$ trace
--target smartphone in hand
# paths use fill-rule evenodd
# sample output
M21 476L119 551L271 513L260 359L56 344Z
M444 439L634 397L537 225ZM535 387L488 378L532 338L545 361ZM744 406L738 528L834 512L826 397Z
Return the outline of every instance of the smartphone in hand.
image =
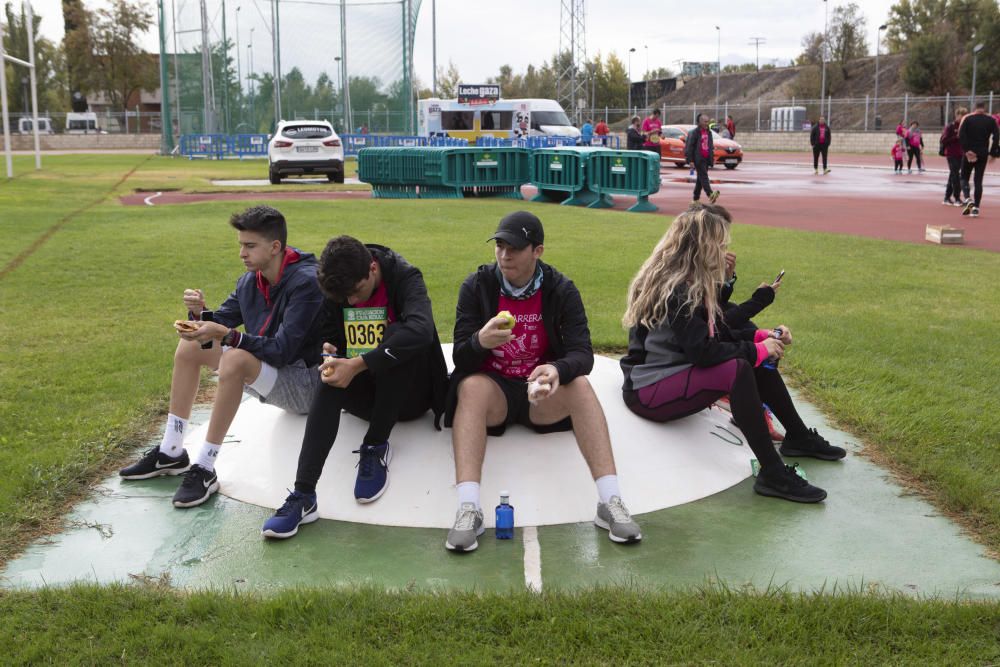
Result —
M210 310L203 310L200 317L201 321L206 322L214 322L214 312ZM209 341L200 345L202 349L210 349L213 345L213 341L209 340Z
M777 283L780 282L785 274L785 270L783 268L777 275L777 276L773 282L773 283Z

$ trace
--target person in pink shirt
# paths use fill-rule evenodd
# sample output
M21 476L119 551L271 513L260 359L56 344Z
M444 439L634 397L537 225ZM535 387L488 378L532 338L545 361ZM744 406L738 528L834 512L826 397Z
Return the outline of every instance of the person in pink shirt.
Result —
M643 146L646 150L660 154L660 143L662 123L660 118L661 114L660 109L653 109L650 115L643 121L642 128L642 132L645 138Z
M810 142L813 150L814 170L814 174L819 174L818 165L819 157L822 156L823 170L824 175L830 173L828 166L828 152L831 141L832 132L824 117L820 116L817 123L813 126L810 137Z
M445 426L451 426L459 506L453 528L448 533L445 545L449 551L465 552L475 550L484 528L479 488L488 435L501 436L509 425L518 424L540 434L572 430L597 488L599 500L594 521L616 543L637 543L643 535L623 503L605 414L587 377L593 367L594 359L585 309L580 294L572 281L541 260L544 249L544 232L540 219L528 211L515 211L502 218L494 235L496 263L481 266L464 281L459 292L453 340L454 363L445 416Z
M894 174L902 174L903 166L903 160L906 154L906 150L904 144L905 140L901 137L898 137L890 152L891 155L894 161Z

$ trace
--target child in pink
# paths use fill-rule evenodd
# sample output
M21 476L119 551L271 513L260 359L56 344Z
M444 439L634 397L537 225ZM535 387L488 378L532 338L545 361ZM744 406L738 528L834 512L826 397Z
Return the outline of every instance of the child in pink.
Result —
M894 161L894 174L902 174L904 156L906 155L906 150L904 146L904 139L900 137L893 146L890 152Z

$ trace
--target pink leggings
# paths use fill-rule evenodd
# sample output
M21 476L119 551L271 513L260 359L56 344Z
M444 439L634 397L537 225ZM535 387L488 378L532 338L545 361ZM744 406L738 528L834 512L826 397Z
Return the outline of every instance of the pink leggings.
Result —
M730 394L736 378L739 360L733 359L714 366L705 368L692 367L663 379L656 383L632 392L637 400L633 403L626 399L629 408L637 414L652 421L663 422L674 420L696 413L708 407L720 398Z

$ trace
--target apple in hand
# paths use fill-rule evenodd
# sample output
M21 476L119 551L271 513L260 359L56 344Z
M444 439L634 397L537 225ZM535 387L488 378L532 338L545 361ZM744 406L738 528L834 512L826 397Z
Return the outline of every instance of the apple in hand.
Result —
M504 322L499 325L499 328L505 330L510 330L514 328L516 321L513 315L507 310L503 310L497 314L497 317L503 318Z

